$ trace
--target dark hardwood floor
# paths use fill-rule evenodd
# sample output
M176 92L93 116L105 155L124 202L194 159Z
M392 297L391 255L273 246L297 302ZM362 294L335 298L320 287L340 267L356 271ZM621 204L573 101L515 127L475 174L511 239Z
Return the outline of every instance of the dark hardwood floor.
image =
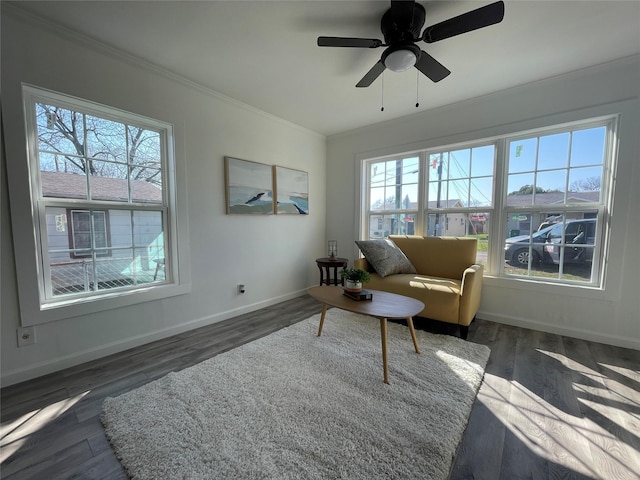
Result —
M492 351L482 386L476 400L449 479L595 479L618 480L640 478L640 352L478 320L470 326L468 341L488 345ZM3 389L1 393L2 429L0 436L1 457L0 476L4 479L126 479L127 475L114 455L104 434L99 418L103 398L120 394L174 371L182 369L320 312L322 306L307 295L271 307ZM437 333L457 334L456 327L416 319L416 327Z

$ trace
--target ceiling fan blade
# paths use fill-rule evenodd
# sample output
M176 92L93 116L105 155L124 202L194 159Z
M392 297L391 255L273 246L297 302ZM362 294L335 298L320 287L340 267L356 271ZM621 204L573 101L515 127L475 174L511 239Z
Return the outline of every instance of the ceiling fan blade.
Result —
M416 63L415 68L417 69L434 82L438 82L448 76L451 72L434 58L425 52L421 51L420 57Z
M354 38L344 37L330 37L322 36L317 38L317 45L323 47L345 47L368 48L376 48L384 44L382 41L377 39Z
M356 86L360 88L370 86L373 82L376 79L383 73L386 68L382 60L379 60L365 75L358 83Z
M499 23L503 20L504 14L504 1L499 1L452 18L428 27L424 31L421 39L427 43L432 43L481 28Z

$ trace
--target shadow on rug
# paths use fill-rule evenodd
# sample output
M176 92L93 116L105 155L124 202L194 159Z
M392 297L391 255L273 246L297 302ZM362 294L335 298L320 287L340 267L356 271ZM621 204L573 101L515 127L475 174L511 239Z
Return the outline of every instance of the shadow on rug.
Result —
M490 352L487 347L451 337L416 331L421 353L416 355L407 326L392 323L388 324L389 386L383 383L379 320L331 308L327 313L322 336L317 338L318 315L176 373L169 375L115 398L105 399L101 421L119 460L133 478L238 479L446 479L458 444L462 437Z

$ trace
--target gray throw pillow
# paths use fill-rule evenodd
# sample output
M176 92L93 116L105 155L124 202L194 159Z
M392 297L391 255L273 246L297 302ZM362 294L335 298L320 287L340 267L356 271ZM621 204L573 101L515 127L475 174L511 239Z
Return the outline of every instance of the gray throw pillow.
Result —
M367 260L381 277L393 274L410 273L416 273L416 269L411 263L403 252L396 246L394 242L388 239L379 240L357 241L355 242Z

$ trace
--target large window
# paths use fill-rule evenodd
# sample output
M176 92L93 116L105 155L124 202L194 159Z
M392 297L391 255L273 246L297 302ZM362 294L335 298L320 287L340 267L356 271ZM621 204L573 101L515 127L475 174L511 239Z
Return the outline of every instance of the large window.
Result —
M167 226L171 219L172 192L169 188L171 127L167 124L92 103L31 87L25 87L25 100L34 222L39 247L35 253L38 258L40 306L54 306L116 294L152 284L162 285L171 281L172 264ZM160 263L164 268L158 272Z
M487 272L504 277L521 277L548 282L600 285L605 253L606 222L611 206L609 202L613 156L614 118L606 118L472 142L467 144L426 150L409 155L365 160L362 238L383 238L392 234L412 234L432 236L471 236L478 239L477 262L484 265Z
M526 135L509 139L506 178L505 227L508 237L505 242L505 274L595 283L600 267L599 254L602 236L600 231L606 211L606 203L603 197L603 183L609 183L604 173L607 160L607 124L601 125L587 125L535 135Z

